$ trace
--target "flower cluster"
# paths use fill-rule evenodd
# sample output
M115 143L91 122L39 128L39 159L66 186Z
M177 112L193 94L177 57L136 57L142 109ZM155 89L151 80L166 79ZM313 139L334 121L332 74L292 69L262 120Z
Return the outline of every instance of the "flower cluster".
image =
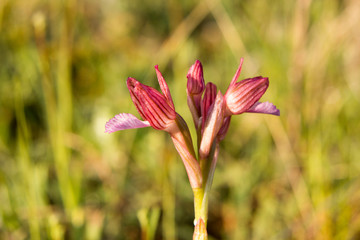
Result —
M194 239L207 239L206 229L208 200L208 195L211 186L218 155L219 143L225 136L229 128L231 117L247 112L252 113L262 113L276 115L280 115L279 110L271 103L258 101L266 91L269 85L268 78L259 76L238 81L241 70L243 59L241 59L240 64L225 94L222 94L214 83L208 82L205 86L202 64L197 60L190 68L187 75L187 102L192 115L197 135L197 155L195 151L187 124L176 111L168 86L157 66L155 68L161 92L149 86L143 84L132 78L127 78L127 85L132 99L140 115L146 121L143 121L128 113L120 113L106 123L105 132L110 133L121 130L134 128L151 127L158 130L163 130L169 133L186 169L189 180L194 193L195 215L195 226Z

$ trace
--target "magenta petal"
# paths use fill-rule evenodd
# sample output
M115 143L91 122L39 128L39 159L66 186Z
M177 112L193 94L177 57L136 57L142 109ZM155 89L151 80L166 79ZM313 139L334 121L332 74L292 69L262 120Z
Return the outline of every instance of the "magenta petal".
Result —
M240 75L242 66L244 59L242 58L241 57L239 66L238 68L230 84L230 85L234 85L237 81Z
M146 121L142 121L135 117L134 115L126 113L120 113L108 121L105 126L105 132L110 133L121 130L139 128L148 127L151 125Z
M269 114L280 116L280 110L276 108L276 106L269 102L257 102L248 110L246 112L256 113L260 113Z
M160 87L161 90L168 102L170 106L174 109L175 109L174 105L170 92L169 88L161 73L158 68L158 65L156 65L155 68L158 80Z
M204 90L205 86L205 84L203 74L203 68L201 62L198 60L196 60L196 61L190 68L187 75L187 80L188 78L187 85L187 90L188 94L195 95L201 95Z

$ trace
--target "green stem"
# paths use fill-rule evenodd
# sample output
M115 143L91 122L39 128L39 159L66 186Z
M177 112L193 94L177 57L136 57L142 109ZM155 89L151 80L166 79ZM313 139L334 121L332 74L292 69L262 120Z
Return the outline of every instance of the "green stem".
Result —
M194 198L194 204L195 218L195 222L197 222L199 218L202 218L206 224L207 220L207 214L203 215L205 214L201 211L203 202L204 193L204 189L202 187L200 188L193 188Z
M209 168L207 172L206 180L204 180L205 184L204 192L203 201L201 208L201 215L208 215L208 208L209 192L210 192L213 181L214 174L217 162L219 150L219 142L216 140L213 146L211 153L212 158L210 166L208 163Z
M206 227L208 216L208 209L209 193L211 189L214 174L217 162L218 155L219 145L218 141L215 141L212 147L212 149L208 157L204 159L200 159L200 164L202 172L203 179L203 183L201 188L193 188L194 196L195 223L200 218L202 218Z

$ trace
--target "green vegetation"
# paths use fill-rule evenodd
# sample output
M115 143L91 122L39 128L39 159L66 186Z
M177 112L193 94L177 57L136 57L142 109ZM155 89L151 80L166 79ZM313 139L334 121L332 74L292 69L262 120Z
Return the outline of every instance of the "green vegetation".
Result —
M31 0L1 0L0 8L0 239L144 239L184 240L191 239L193 228L193 196L183 165L167 134L151 129L127 130L109 135L104 133L105 122L121 111L138 115L126 87L126 78L131 76L148 85L156 86L157 82L154 67L157 63L170 87L177 110L193 128L191 117L186 104L186 73L197 58L204 64L205 80L215 82L224 93L237 68L241 56L245 58L241 79L261 74L270 78L270 88L261 100L271 100L281 111L281 117L256 114L245 114L233 117L230 129L222 144L210 200L208 229L209 239L298 239L339 240L360 238L360 36L360 2L356 0L278 1L253 0L248 1L215 0L199 1L121 0L115 1L73 0L53 1Z

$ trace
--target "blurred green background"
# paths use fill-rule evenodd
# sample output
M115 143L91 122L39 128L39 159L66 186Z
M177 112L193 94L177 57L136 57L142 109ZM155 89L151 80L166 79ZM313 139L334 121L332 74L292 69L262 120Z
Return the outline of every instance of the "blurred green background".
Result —
M205 80L215 82L224 93L235 72L241 56L245 59L241 79L261 75L270 77L270 87L262 99L273 102L281 111L281 117L256 114L245 114L233 117L228 135L222 143L209 206L210 215L208 230L211 239L360 239L360 0L320 0L276 1L254 0L235 1L229 0L186 1L166 0L70 0L56 1L34 0L0 0L0 239L165 239L191 239L193 228L193 196L184 168L167 134L149 128L104 134L105 122L122 111L139 116L131 101L126 85L126 78L131 76L148 85L158 87L153 66L158 65L169 85L177 109L193 130L193 123L186 102L186 73L197 58L203 63Z

